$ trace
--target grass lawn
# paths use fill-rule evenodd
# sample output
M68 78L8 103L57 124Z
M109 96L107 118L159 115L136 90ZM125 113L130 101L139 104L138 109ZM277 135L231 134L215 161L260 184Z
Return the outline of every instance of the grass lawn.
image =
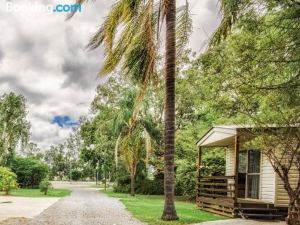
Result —
M71 191L66 189L49 189L47 195L44 195L44 193L40 192L40 189L17 189L10 192L11 197L12 196L25 197L62 197L70 195ZM4 192L0 192L0 196L5 194L4 193Z
M197 208L195 203L188 202L181 200L176 200L176 207L177 213L180 218L178 221L169 222L163 221L160 219L163 209L164 199L163 201L163 196L139 195L133 197L127 194L119 193L115 193L110 190L103 192L112 197L119 198L130 212L134 215L133 216L143 222L149 223L151 225L178 225L196 223L208 221L218 220L228 218L202 211Z

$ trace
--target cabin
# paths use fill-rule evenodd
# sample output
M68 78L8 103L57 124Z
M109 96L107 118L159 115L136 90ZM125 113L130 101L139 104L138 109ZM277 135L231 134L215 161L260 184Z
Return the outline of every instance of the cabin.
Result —
M288 195L283 186L283 183L274 171L272 166L266 156L258 149L249 148L245 143L252 137L249 131L252 127L235 125L233 126L213 126L197 143L199 151L198 158L197 187L197 205L203 210L231 217L254 218L284 218L287 213L287 209L289 200ZM201 159L204 152L216 147L224 149L226 157L226 167L225 176L204 176L201 173L203 167ZM297 184L299 177L299 173L295 170L290 171L290 180Z

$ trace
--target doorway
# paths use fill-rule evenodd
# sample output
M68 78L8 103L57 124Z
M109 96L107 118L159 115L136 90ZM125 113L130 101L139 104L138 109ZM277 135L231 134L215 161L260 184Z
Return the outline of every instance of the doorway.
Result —
M239 153L238 184L238 198L246 198L259 199L260 181L260 172L261 156L261 152L257 150L247 150L243 151L240 151Z

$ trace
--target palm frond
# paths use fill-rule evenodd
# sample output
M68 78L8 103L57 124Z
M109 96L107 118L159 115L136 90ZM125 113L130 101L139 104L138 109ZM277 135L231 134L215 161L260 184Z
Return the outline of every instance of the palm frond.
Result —
M136 171L136 167L139 161L143 158L145 146L144 145L142 134L140 126L136 126L136 127L125 135L123 137L121 140L120 147L123 156L129 172L134 175Z
M158 10L157 15L158 13L157 20L157 40L159 40L159 36L161 29L161 25L162 25L165 18L166 12L166 0L160 0L159 3Z
M118 65L120 62L129 45L130 45L134 35L136 33L139 26L139 22L137 20L135 21L127 24L123 29L123 31L119 39L116 43L114 48L108 53L106 57L103 65L99 73L100 77L108 74L115 70Z
M155 35L155 22L153 10L153 1L149 1L144 10L142 20L142 25L143 29L139 31L139 34L135 36L128 50L125 54L125 60L123 68L126 74L131 76L131 79L135 81L140 84L139 91L135 101L134 111L130 120L130 124L133 126L137 119L140 109L141 104L146 92L147 88L152 77L155 73L155 61L157 54L156 43L154 39Z
M125 11L123 10L125 6L124 5L126 1L118 1L118 2L114 4L110 12L110 13L105 20L103 24L95 34L91 38L87 47L88 48L92 50L97 48L98 47L103 43L107 52L110 52L112 48L115 35L117 27L119 26L121 22L124 17Z
M220 0L220 10L223 15L222 21L221 22L219 26L213 35L209 43L209 46L212 46L217 45L229 35L231 31L233 25L237 20L239 16L239 15L242 11L243 7L247 4L248 4L248 0Z
M176 37L176 45L177 57L179 58L183 53L183 52L189 41L189 38L192 32L192 22L190 10L188 1L186 0L186 4L181 7L177 9L177 16Z

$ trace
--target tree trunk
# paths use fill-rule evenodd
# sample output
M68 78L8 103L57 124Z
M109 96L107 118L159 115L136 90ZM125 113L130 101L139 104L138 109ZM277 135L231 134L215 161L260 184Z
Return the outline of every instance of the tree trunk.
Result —
M290 200L288 210L288 218L287 216L286 221L287 225L300 225L300 203L299 196L290 196Z
M175 141L175 88L176 54L176 24L176 0L166 0L166 52L165 67L166 71L165 80L165 88L166 93L165 98L165 148L164 159L165 163L164 174L164 185L165 201L164 210L161 218L164 220L176 220L178 219L175 207L174 198L174 184L175 176L174 169L175 165L174 163Z
M135 175L133 174L131 174L131 193L130 191L131 196L135 196Z
M106 179L106 171L104 169L104 188L105 192L107 188Z

